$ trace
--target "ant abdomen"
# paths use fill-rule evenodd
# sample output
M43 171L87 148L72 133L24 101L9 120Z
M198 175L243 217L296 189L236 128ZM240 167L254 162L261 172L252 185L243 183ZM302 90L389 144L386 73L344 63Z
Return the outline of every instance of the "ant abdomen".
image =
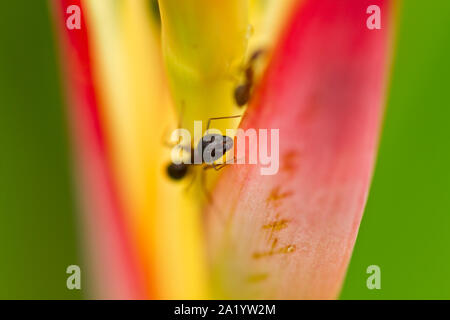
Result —
M167 173L169 177L173 180L179 180L183 179L186 175L188 171L188 165L181 163L180 164L170 163L167 168Z
M249 102L250 98L251 88L251 84L247 83L237 86L234 92L234 97L236 104L240 107L244 106L245 105Z
M254 70L254 63L264 52L263 48L254 52L250 58L247 65L245 69L245 82L237 86L234 91L234 99L237 105L241 107L249 103L250 100L255 79Z

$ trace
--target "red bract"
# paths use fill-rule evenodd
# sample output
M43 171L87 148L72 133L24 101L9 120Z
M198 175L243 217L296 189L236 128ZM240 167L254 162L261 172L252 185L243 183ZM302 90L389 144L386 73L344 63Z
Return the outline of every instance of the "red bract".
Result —
M337 297L347 268L366 201L374 165L383 110L389 56L388 47L390 33L391 0L351 0L345 1L325 0L300 1L273 55L261 84L242 124L242 129L280 129L279 149L280 167L278 174L270 176L260 176L260 165L233 165L228 167L214 191L214 200L208 210L208 235L216 296L230 298L332 299ZM365 24L370 15L365 12L370 5L377 5L381 8L382 30L369 30Z
M94 298L111 299L118 299L143 298L143 287L138 276L137 267L127 238L123 217L116 194L116 190L112 180L105 140L101 127L98 111L98 103L95 91L90 57L88 36L83 13L81 30L67 30L66 25L66 19L65 10L71 5L81 6L80 0L53 2L56 21L60 31L59 38L62 48L61 53L69 103L69 109L68 113L77 157L77 167L79 176L77 180L83 209L82 223L87 236L86 243L88 263L92 271L91 276L94 281L89 285Z

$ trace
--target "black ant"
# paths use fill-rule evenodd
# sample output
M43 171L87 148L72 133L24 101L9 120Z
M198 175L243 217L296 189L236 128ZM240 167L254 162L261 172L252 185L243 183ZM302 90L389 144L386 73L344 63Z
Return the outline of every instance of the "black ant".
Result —
M236 104L240 107L246 105L249 101L251 97L251 93L254 85L254 64L257 59L265 52L261 49L254 52L250 58L245 69L245 82L236 87L234 91L234 97Z
M226 135L214 134L208 134L203 136L201 142L199 142L196 148L192 148L189 150L191 159L190 163L178 163L180 164L170 163L167 167L167 174L173 181L182 180L189 172L191 167L197 165L204 165L204 170L211 168L213 168L217 171L224 167L226 163L218 165L215 164L216 161L224 156L227 152L233 148L234 142L232 138ZM206 131L208 131L210 126L211 121L216 120L229 119L241 117L241 115L233 116L213 118L209 119ZM195 163L194 159L201 159L201 163L197 164ZM208 153L204 151L208 149ZM220 149L217 153L216 151Z

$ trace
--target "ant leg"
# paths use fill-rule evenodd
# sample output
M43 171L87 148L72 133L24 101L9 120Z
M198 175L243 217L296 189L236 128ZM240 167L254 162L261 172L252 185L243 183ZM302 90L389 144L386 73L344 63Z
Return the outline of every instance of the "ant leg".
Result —
M230 159L230 160L218 165L214 163L207 165L203 168L204 170L215 169L215 171L219 171L226 166L234 163L235 159L233 158L234 159ZM236 160L239 161L239 160L240 159Z
M258 58L266 53L266 50L261 48L262 49L259 49L253 52L249 59L249 63L251 63L255 62Z
M179 144L181 137L182 136L178 137L178 142L170 141L172 140L167 140L167 138L169 135L168 129L167 127L164 131L162 144L166 146L167 147L172 148L177 145ZM185 101L183 100L180 114L178 118L177 129L181 129L182 127L182 119L184 114L185 108ZM185 149L185 147L182 148Z
M189 183L185 188L185 192L187 193L191 188L193 185L195 181L196 175L195 171L192 172L192 177L190 182Z
M172 148L177 147L183 151L181 152L185 152L189 153L192 152L191 148L190 146L186 146L180 145L180 141L182 137L181 135L179 136L178 137L178 141L175 141L168 139L169 135L168 128L166 128L162 137L162 145L163 145L168 148ZM181 117L179 120L178 126L177 130L181 128Z
M204 172L204 170L203 169L200 173L200 183L204 193L209 203L213 204L213 199L210 193L207 188L206 181L206 176Z
M204 172L205 171L211 169L215 169L213 170L218 171L220 170L228 164L229 163L223 163L218 165L214 163L210 164L209 164L203 167Z
M236 83L240 80L238 76L229 74L230 75L226 75L225 78L226 80L231 82Z
M206 176L205 171L207 167L204 167L200 174L201 176L201 185L204 193L207 199L209 205L217 210L217 214L216 215L221 222L222 223L224 224L226 222L221 212L221 209L217 207L212 196L210 192L208 191L206 183Z
M213 166L213 168L217 171L219 171L226 166L227 166L227 163L222 163L224 164L221 164L217 166Z
M183 153L184 152L190 153L192 151L190 147L188 146L179 145L181 137L179 137L178 142L172 141L165 138L162 139L162 143L165 147L170 148L178 147L178 149L181 149Z
M225 163L217 165L213 163L211 166L211 167L205 167L204 170L210 169L212 168L216 171L220 171L223 168L229 164Z
M169 136L169 132L168 128L166 128L162 137L162 144L167 147L170 148L172 148L179 144L181 138L180 136L178 142L173 141L166 138Z
M211 122L217 120L221 120L228 119L239 118L243 116L241 115L237 115L233 116L229 116L221 117L209 118L208 121L207 127L206 131L208 131L210 127Z

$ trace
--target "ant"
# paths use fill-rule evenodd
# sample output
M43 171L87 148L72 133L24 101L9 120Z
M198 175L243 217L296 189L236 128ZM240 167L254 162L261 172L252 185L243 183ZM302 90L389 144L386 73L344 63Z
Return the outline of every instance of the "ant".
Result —
M251 92L253 88L254 84L254 64L257 59L264 53L264 49L259 49L253 53L249 60L245 69L245 82L235 88L234 93L234 97L236 104L240 107L246 105L249 101L251 97Z
M170 178L175 181L182 180L189 172L194 165L204 165L204 170L214 168L217 172L224 167L227 163L216 165L214 162L224 156L227 152L233 148L234 142L232 138L226 135L214 134L208 134L203 136L196 148L190 148L190 155L191 159L190 164L182 163L176 164L171 162L167 167L167 173ZM216 120L239 118L241 115L234 116L211 118L208 121L206 132L209 130L211 121ZM201 164L196 164L194 163L194 159L201 159ZM205 150L211 150L211 152L202 152ZM215 151L220 149L220 152ZM188 149L181 147L185 150Z

